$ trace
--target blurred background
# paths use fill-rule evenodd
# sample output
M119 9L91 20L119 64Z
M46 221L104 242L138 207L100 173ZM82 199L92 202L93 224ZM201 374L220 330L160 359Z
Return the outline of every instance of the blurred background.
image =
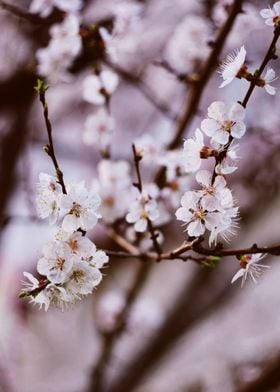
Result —
M0 392L104 392L187 392L276 391L280 391L280 301L279 288L280 270L279 257L267 257L266 261L271 267L256 286L250 282L242 289L229 283L239 267L234 257L224 258L215 269L203 268L193 263L173 260L147 265L135 259L111 258L103 281L94 294L66 311L51 309L46 313L18 297L24 271L34 272L43 244L51 239L55 229L37 218L34 199L35 187L40 172L52 174L53 169L49 158L42 148L48 142L41 109L34 87L37 76L36 51L49 43L49 27L63 18L63 13L56 8L47 19L26 18L30 5L30 0L8 0L16 9L6 9L0 1L1 34L0 39L0 264ZM119 85L111 100L110 110L116 124L111 143L112 160L124 159L132 162L131 143L146 133L153 136L157 147L170 141L187 101L190 87L180 75L198 73L211 50L213 41L227 17L231 1L153 0L134 1L86 0L80 11L80 26L101 25L113 27L118 7L138 6L137 16L115 43L118 53L118 62L101 59L101 63L119 74ZM246 110L247 133L239 144L239 170L230 177L229 182L241 211L240 229L231 242L232 247L247 247L256 242L260 245L274 245L280 242L279 230L280 208L279 187L280 169L279 100L257 87ZM85 45L70 69L67 80L51 82L47 96L57 156L67 181L84 181L91 186L97 175L97 166L102 157L97 147L84 143L85 118L94 111L93 106L83 100L82 87L84 78L91 73L93 61ZM238 14L218 60L245 44L247 51L247 63L253 70L261 63L272 38L273 28L265 25L258 12L268 4L261 1L243 1L243 12ZM207 108L215 99L230 102L243 99L249 83L237 80L224 89L218 89L222 79L214 69L204 87L197 110L185 130L184 137L191 135L206 115ZM110 330L126 301L138 275L141 286L126 318L123 330L115 336L112 346L103 331ZM165 250L178 246L184 239L181 224L174 219L163 227ZM88 235L102 249L115 249L103 226L99 225ZM150 182L158 166L153 157L143 167L144 179ZM276 59L272 66L279 75L279 63ZM102 377L99 386L94 385L97 377ZM24 15L17 15L17 9L23 10ZM109 345L107 358L103 349ZM93 51L94 62L98 55ZM102 357L105 363L100 367Z

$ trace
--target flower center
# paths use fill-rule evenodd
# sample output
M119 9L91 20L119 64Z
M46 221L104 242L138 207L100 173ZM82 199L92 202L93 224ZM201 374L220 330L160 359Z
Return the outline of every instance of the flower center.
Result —
M221 129L226 132L229 132L230 134L231 129L235 123L234 122L230 120L228 120L224 121L221 125Z
M77 204L78 203L73 202L73 205L69 213L73 215L74 215L79 218L81 214L82 210L82 209L81 205Z
M206 215L205 211L200 208L199 209L193 212L193 216L195 220L196 219L203 221L204 220Z
M65 262L65 260L61 258L58 258L57 260L56 258L55 269L60 270L62 270Z
M73 272L70 278L71 279L75 281L77 284L82 278L83 280L83 278L85 275L84 271L80 270L77 270L73 271Z
M70 248L74 251L78 249L78 247L77 240L72 240L68 241L68 244Z

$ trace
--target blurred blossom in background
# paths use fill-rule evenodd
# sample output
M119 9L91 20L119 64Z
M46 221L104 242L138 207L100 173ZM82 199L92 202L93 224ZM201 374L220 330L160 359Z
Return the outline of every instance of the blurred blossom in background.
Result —
M228 143L230 132L237 140L232 143L226 162L216 168L216 176L225 175L232 194L222 194L232 202L230 210L235 236L229 235L230 245L224 242L226 248L246 248L257 242L259 246L279 244L280 199L279 194L280 163L279 102L278 96L280 64L276 58L265 69L262 85L257 86L244 113L231 104L242 100L248 88L248 80L235 78L244 64L242 46L246 48L246 66L252 71L259 67L272 40L274 26L280 17L280 3L268 4L257 0L240 1L243 13L237 13L214 67L205 81L197 107L173 150L168 150L196 80L215 47L216 38L227 20L234 2L230 0L0 0L1 37L0 37L0 392L235 392L236 391L277 391L280 388L280 257L268 255L258 264L261 257L239 260L234 256L225 257L213 268L192 261L163 260L159 262L109 255L109 262L103 251L120 249L116 245L116 231L130 244L133 251L150 252L155 244L148 229L152 223L159 247L165 250L176 249L188 236L193 218L186 219L180 200L185 192L211 185L190 173L200 168L212 172L212 160L202 159L200 154L206 135L211 138L211 147ZM72 278L69 292L77 294L63 312L52 305L47 312L18 295L23 286L24 270L37 276L37 261L43 258L41 270L51 270L48 264L54 251L52 243L48 249L42 247L57 236L58 229L55 223L62 219L62 229L69 234L65 241L77 241L83 236L70 237L73 230L82 229L96 248L87 243L91 256L86 271L90 277L82 291ZM46 94L56 154L69 194L63 196L60 188L47 198L41 173L56 175L50 158L42 148L49 142L38 96L34 90L38 76L50 86ZM235 62L233 81L224 88L218 88L231 75L217 72L219 63L231 53ZM131 185L137 180L131 144L134 144L143 178L143 189L137 189ZM212 102L225 102L224 117L210 116ZM164 187L154 183L154 174L165 166L166 183ZM77 215L69 209L78 196L83 208ZM216 226L209 241L214 247L220 233ZM240 281L230 285L233 276L248 278L241 290ZM255 285L250 277L259 277L259 272L265 272ZM221 126L226 140L221 141ZM38 191L41 207L38 209ZM93 291L80 301L76 300Z

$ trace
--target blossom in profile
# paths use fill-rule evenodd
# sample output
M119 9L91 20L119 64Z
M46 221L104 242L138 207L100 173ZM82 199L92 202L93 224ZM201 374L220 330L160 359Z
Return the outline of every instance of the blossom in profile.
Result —
M231 54L229 54L219 67L219 71L218 71L221 75L224 81L222 83L219 87L221 88L227 85L233 81L235 77L242 78L247 69L244 65L246 56L246 51L244 46L243 46L238 50L237 50Z
M104 105L109 97L111 96L116 89L118 85L119 81L117 74L109 70L104 70L98 75L89 75L84 79L83 84L83 99L88 102L97 105Z
M248 277L249 276L253 281L256 284L258 280L262 274L264 270L265 270L271 267L270 266L259 264L259 261L264 258L267 254L258 253L257 254L249 255L242 255L240 258L240 265L241 267L233 277L231 281L231 283L233 283L240 278L242 279L241 282L241 287L243 287Z
M201 159L206 158L213 154L213 150L205 146L204 145L204 140L203 133L197 127L194 137L189 139L185 140L183 148L182 160L182 164L187 172L195 172L200 168L201 164Z
M238 139L242 137L246 131L246 127L243 121L245 114L245 110L242 105L238 103L234 103L230 106L227 106L224 102L216 101L211 104L208 109L208 119L204 119L201 124L201 128L207 136L211 137L212 142L215 142L224 145L228 143L230 136Z
M273 95L277 94L276 93L277 88L273 86L272 87L270 83L271 83L278 79L279 78L274 75L276 75L274 70L272 68L268 68L263 78L261 79L260 80L260 86L264 88L268 94Z
M263 8L260 12L260 15L265 19L265 23L270 26L278 25L280 21L280 1L278 1L273 5L272 9L271 7L264 9Z

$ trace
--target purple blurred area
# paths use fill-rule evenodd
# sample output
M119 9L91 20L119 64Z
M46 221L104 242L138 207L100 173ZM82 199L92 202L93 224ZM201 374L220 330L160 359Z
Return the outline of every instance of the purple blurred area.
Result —
M41 107L33 87L36 82L36 51L48 43L48 26L43 23L34 23L0 7L1 34L0 41L0 272L0 392L88 392L92 373L100 357L103 339L99 329L110 328L141 265L140 260L112 258L104 271L104 279L94 294L63 312L53 308L46 312L17 297L22 285L23 271L34 272L42 247L54 234L55 228L36 217L35 200L35 186L40 172L52 174L53 169L49 158L42 149L47 140ZM119 336L105 370L104 385L97 392L225 392L246 391L246 385L260 378L276 365L280 368L279 257L268 257L265 262L271 266L256 286L250 281L244 288L229 283L239 267L234 257L225 257L215 269L202 268L194 263L174 260L151 264L145 281L128 317L125 331ZM190 87L160 64L165 59L179 74L192 72L175 58L174 35L179 41L178 27L187 22L186 35L192 21L199 26L198 18L206 30L208 48L198 61L203 62L211 49L211 45L226 17L229 1L146 0L135 2L131 0L125 3L138 3L142 6L141 16L133 30L119 42L118 67L126 72L119 73L120 83L112 98L110 109L116 123L111 146L113 160L125 159L132 163L131 144L143 134L151 134L159 144L170 140L176 126L175 116L181 116ZM259 246L279 244L280 199L279 194L280 163L279 99L257 87L246 110L247 133L239 143L239 168L228 181L240 208L240 227L230 246L248 247L257 242ZM96 167L101 158L97 148L83 142L84 122L93 107L82 99L82 82L91 71L91 63L82 58L74 64L69 81L50 84L47 96L57 156L68 182L84 180L90 187L97 175ZM258 12L268 4L260 1L243 1L243 13L239 14L226 42L220 60L235 49L245 44L248 64L253 70L259 66L271 41L273 29L265 25ZM206 114L210 102L222 100L229 103L243 99L248 86L246 81L239 80L220 90L221 77L214 71L205 87L197 112L185 131L184 138L193 134ZM117 0L86 0L81 11L81 24L85 26L112 18L114 8L121 2ZM164 227L164 249L173 249L184 241L181 223L174 219ZM101 223L88 236L102 249L115 249ZM153 161L142 165L145 180L150 182L157 168ZM9 3L28 13L30 0L10 0ZM277 391L280 386L280 372L270 376L278 381L269 389L247 389L254 391ZM185 45L196 44L195 37L185 35ZM276 58L272 64L277 76L280 72L280 63ZM273 85L279 87L277 79Z

